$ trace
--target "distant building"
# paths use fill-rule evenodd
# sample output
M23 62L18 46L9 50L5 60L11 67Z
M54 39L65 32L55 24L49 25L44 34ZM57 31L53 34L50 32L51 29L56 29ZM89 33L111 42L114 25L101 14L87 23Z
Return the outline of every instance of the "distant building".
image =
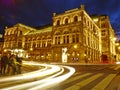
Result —
M19 54L20 56L27 57L31 59L34 59L45 62L74 62L84 63L90 61L88 62L94 63L101 62L102 55L106 55L108 59L110 61L114 60L115 52L115 48L114 31L111 26L109 21L108 16L96 16L96 20L93 16L92 19L87 13L84 8L84 4L80 6L82 7L66 11L62 14L59 14L53 13L53 18L52 16L53 21L53 25L41 27L40 29L36 29L22 24L13 25L15 26L8 28L5 29L4 42L4 49L13 53Z

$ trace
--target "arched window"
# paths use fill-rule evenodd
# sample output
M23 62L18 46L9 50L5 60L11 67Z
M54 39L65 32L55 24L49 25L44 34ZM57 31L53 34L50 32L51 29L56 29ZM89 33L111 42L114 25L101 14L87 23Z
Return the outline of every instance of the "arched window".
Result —
M34 49L36 47L36 43L34 41L33 46Z
M58 44L60 44L60 35L58 38Z
M46 47L46 40L44 39L46 39L44 35L42 38L42 47Z
M85 16L84 19L84 24L88 23L87 22Z
M50 47L51 45L51 40L48 40L47 45L47 47Z
M19 35L22 35L22 31L21 30Z
M51 45L51 41L52 43L51 38L51 36L49 36L51 35L47 36L47 47L50 47Z
M18 48L22 48L22 40L20 38L18 41Z
M57 37L55 37L55 44L57 44Z
M65 24L68 24L68 18L65 19Z
M61 40L60 36L56 36L55 39L55 44L60 44L60 38Z
M72 42L75 43L75 35L72 35Z
M67 38L66 43L69 43L69 35L67 35Z
M78 16L75 16L74 18L74 22L78 22Z
M57 20L57 25L60 25L60 20Z

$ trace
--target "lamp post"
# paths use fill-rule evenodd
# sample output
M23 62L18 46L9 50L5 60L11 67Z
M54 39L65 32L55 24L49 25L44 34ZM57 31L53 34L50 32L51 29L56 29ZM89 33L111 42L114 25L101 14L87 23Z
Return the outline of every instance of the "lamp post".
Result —
M79 55L76 50L78 49L78 45L76 44L72 47L74 47L74 50L75 52L73 60L78 61L79 58L78 57Z
M85 52L84 57L85 63L88 63L87 56Z
M33 60L33 48L31 46L30 51L30 58L31 56Z
M74 45L74 49L77 49L79 47L76 45Z

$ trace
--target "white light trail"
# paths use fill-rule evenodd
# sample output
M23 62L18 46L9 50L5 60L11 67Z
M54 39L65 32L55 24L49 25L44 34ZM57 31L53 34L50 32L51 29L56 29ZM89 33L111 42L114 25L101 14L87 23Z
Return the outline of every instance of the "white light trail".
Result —
M68 73L55 78L52 78L45 82L47 83L43 83L41 86L38 82L38 86L33 87L33 88L27 90L39 90L43 88L46 89L44 88L48 88L52 87L52 86L57 84L67 79L72 75L75 73L75 69L71 67L67 66L63 66L66 68L70 70L70 72Z
M2 78L1 77L0 82L5 82L19 80L23 80L27 79L25 80L37 77L40 77L52 74L52 73L57 72L60 70L60 67L53 65L42 64L31 62L25 62L25 64L30 65L38 65L36 66L40 65L38 66L44 66L45 68L32 72L27 73L20 75L9 77ZM49 66L51 69L46 70Z
M43 69L28 73L24 74L22 75L24 76L21 76L17 77L19 76L14 77L13 76L11 80L11 77L6 79L6 81L9 80L9 81L12 80L20 80L21 82L21 79L29 79L39 77L45 76L48 75L55 73L57 74L55 74L44 79L39 80L38 78L37 78L38 80L39 81L28 82L23 84L19 84L14 86L12 86L5 88L1 88L1 90L19 90L23 89L22 90L26 88L30 88L27 90L37 90L42 88L46 88L49 87L49 88L56 84L61 82L65 80L75 73L75 69L71 67L67 66L62 66L58 65L60 66L56 65L58 66L55 65L41 64L33 62L24 62L24 64L31 65L43 66L46 68L43 68ZM69 70L69 72L60 76L60 73L61 75L64 71L64 67L65 68ZM43 70L48 68L49 67L52 69L45 70ZM0 82L2 82L1 79ZM56 73L57 71L58 73ZM58 72L59 71L61 72Z
M48 80L57 76L63 73L64 71L63 67L62 70L58 73L47 78L40 80L32 82L27 83L14 86L6 88L1 89L4 90L15 90L18 89L16 90L27 88L32 87L39 84L47 82Z

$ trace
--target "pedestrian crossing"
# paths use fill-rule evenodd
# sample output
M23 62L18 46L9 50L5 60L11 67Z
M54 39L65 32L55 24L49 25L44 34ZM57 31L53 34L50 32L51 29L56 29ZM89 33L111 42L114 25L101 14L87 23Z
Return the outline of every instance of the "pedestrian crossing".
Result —
M109 75L105 78L99 83L94 87L93 86L92 90L105 90L105 89L112 80L116 75L117 74L111 74Z
M70 87L69 87L66 89L64 90L79 90L77 89L81 88L94 80L103 75L104 74L97 74L95 75L94 75L89 78L77 83L74 85Z
M75 76L73 76L67 80L63 82L64 83L58 85L55 87L53 88L55 89L46 89L49 90L106 90L106 89L112 80L116 77L117 73L111 73L113 72L109 73L111 72L107 73L99 72L98 73L90 72L86 72L82 73L84 72L79 72L78 74L78 72L73 75ZM118 70L120 69L120 66L115 67L113 66L109 67L112 68L112 69L117 71Z
M63 83L64 85L63 86L65 86L65 84L69 85L69 83L71 83L71 82L76 82L76 80L81 79L81 78L86 78L84 80L82 80L66 88L63 88L63 90L85 90L83 87L87 86L89 84L95 81L95 80L97 80L98 78L102 77L105 75L104 73L98 73L98 74L94 74L94 75L92 73L85 73L80 75L80 76L77 76L72 78ZM108 84L112 81L113 78L116 76L116 74L110 74L111 75L105 76L106 77L101 79L101 81L99 83L97 83L97 85L95 85L95 86L93 85L94 87L92 89L89 89L89 86L88 89L86 89L86 90L105 90L106 87L108 86ZM81 89L82 87L83 89ZM55 90L57 90L56 88Z

